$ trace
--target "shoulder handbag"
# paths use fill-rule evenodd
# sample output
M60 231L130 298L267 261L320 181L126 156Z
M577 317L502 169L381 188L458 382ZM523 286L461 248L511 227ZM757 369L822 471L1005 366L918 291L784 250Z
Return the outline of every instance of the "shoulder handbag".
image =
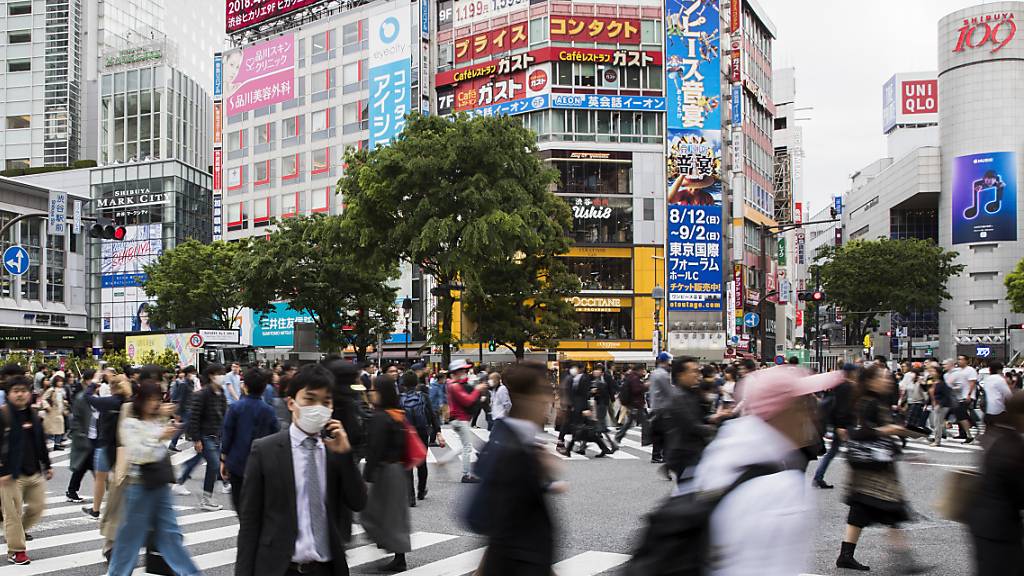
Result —
M893 465L895 458L895 447L890 437L882 437L869 440L857 440L851 439L847 441L847 460L852 469L877 470Z
M146 490L153 490L165 486L174 482L174 475L173 468L169 454L167 454L161 460L150 463L138 465L139 473L143 485Z
M401 462L408 471L419 466L426 460L427 454L427 449L418 434L415 428L407 421L403 422L406 439Z

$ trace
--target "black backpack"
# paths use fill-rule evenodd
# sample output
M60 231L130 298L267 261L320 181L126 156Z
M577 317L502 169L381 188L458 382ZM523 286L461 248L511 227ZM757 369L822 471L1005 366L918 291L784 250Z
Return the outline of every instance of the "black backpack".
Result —
M427 408L423 393L416 391L411 391L401 394L401 404L403 409L410 424L419 431L424 432L428 431L430 427L430 423L427 414Z
M721 500L740 485L752 479L781 472L788 468L770 464L758 464L746 468L736 481L724 489L711 492L685 494L670 498L657 509L647 515L647 526L636 549L622 572L622 576L700 576L708 572L710 540L710 517Z

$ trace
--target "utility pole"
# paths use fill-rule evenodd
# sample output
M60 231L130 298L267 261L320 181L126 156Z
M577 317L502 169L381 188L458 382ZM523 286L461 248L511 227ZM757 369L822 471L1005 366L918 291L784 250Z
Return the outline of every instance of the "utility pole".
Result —
M823 372L822 359L820 325L820 310L821 302L816 300L815 305L814 317L815 323L815 354L819 372ZM816 290L820 289L820 271L819 267L815 267L814 285Z

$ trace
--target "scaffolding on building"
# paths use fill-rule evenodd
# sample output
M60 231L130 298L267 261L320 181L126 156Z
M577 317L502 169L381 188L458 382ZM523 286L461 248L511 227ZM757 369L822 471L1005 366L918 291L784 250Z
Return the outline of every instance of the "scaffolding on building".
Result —
M793 186L792 155L787 147L775 148L773 185L775 194L774 213L774 220L781 225L794 223L793 214L794 201L793 194Z

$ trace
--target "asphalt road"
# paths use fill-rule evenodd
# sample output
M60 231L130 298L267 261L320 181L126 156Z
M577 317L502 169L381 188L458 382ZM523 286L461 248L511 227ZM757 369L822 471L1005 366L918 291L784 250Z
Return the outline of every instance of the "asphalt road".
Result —
M563 465L570 492L552 498L558 521L557 571L560 576L584 576L613 573L626 558L646 513L668 494L672 485L657 474L657 466L649 464L649 449L640 447L638 435L631 435L614 458L574 457ZM969 576L971 547L963 527L937 517L932 507L947 472L954 467L975 465L981 449L950 442L941 451L929 448L924 442L912 441L908 461L900 464L900 475L917 519L905 527L918 558L935 567L928 574ZM454 576L472 573L482 551L483 541L463 528L457 517L471 487L459 483L461 467L458 461L442 466L435 462L448 451L434 447L431 451L429 496L411 511L414 551L408 555L409 576ZM63 496L69 476L66 451L53 454L58 466L54 480L48 484L48 510L40 525L34 528L28 552L33 561L29 566L0 565L0 576L40 574L67 576L97 576L104 573L96 522L80 512L80 505L65 504ZM222 512L203 512L197 509L197 496L176 496L179 517L189 550L206 574L216 576L232 575L237 524L228 496L218 493L217 498L226 506ZM827 476L838 488L832 491L815 490L818 526L813 541L806 543L814 556L808 572L815 575L853 574L834 568L848 508L842 503L842 486L849 471L844 461L837 458ZM886 574L891 563L884 529L867 528L857 552L858 559L872 567L872 574ZM390 557L359 534L351 545L348 556L353 574L369 574ZM188 485L195 492L201 491L202 465ZM92 481L87 479L81 495L90 494ZM188 457L191 448L174 458L177 463ZM458 439L447 429L446 439ZM482 442L487 432L477 431Z

